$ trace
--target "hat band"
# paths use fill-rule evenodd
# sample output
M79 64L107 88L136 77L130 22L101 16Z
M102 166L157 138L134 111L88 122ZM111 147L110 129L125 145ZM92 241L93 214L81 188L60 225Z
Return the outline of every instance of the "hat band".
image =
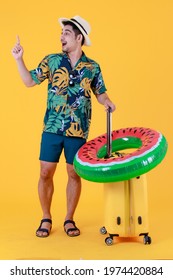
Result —
M88 35L87 31L85 29L78 21L72 18L71 17L71 21L73 21L77 23L84 31L87 35Z

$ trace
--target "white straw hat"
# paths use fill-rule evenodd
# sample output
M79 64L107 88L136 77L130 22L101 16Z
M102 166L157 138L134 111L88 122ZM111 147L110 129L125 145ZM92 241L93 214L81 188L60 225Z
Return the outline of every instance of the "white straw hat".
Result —
M86 20L81 17L77 15L75 16L74 17L70 19L64 18L59 18L58 20L62 28L64 26L64 22L69 22L67 21L71 22L76 25L79 30L80 30L84 37L85 41L84 40L84 45L88 46L92 45L91 44L88 34L89 36L89 34L91 30L91 28L89 24Z

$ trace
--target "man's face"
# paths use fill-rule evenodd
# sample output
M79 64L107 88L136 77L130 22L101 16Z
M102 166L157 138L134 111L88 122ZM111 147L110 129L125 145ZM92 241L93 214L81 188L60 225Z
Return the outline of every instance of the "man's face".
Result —
M78 39L77 41L78 36L76 37L72 27L73 26L67 25L63 27L60 39L62 44L62 50L63 52L67 52L67 53L76 49L78 45Z

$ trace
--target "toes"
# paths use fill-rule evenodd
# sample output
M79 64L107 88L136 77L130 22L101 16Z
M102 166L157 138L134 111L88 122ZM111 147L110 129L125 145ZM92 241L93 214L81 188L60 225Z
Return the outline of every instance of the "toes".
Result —
M79 230L75 230L77 231L69 231L69 234L72 235L78 235L79 234Z
M41 237L45 237L49 236L50 230L51 232L51 227L50 223L46 222L43 222L40 226L36 232L36 236Z
M75 222L71 221L72 220L68 220L64 222L64 229L67 235L70 236L76 236L80 235L80 230L76 227Z
M48 233L47 232L37 231L36 235L40 237L44 236L48 236Z

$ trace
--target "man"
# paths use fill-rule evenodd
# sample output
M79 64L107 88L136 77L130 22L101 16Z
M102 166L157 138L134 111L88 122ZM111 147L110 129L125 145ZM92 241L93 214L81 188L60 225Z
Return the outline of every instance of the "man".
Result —
M39 197L43 215L40 225L36 232L36 236L41 237L48 237L52 228L51 203L54 189L53 178L62 150L64 149L68 179L66 192L67 196L67 211L64 224L64 231L71 237L78 236L80 232L73 219L74 215L79 199L81 191L81 179L75 172L73 168L73 159L78 149L85 143L88 136L91 117L91 94L94 93L99 103L103 104L106 109L111 108L112 112L115 110L115 106L107 95L106 90L99 65L94 61L88 58L82 50L82 45L90 46L90 40L88 35L90 31L90 26L88 22L79 16L76 16L70 19L62 18L59 19L62 30L61 37L62 53L47 55L40 63L36 69L29 71L25 65L23 58L23 48L20 43L19 36L17 42L12 51L12 53L17 63L19 73L24 83L27 87L31 87L41 83L48 78L48 90L47 109L45 114L40 153L40 176L38 186Z

